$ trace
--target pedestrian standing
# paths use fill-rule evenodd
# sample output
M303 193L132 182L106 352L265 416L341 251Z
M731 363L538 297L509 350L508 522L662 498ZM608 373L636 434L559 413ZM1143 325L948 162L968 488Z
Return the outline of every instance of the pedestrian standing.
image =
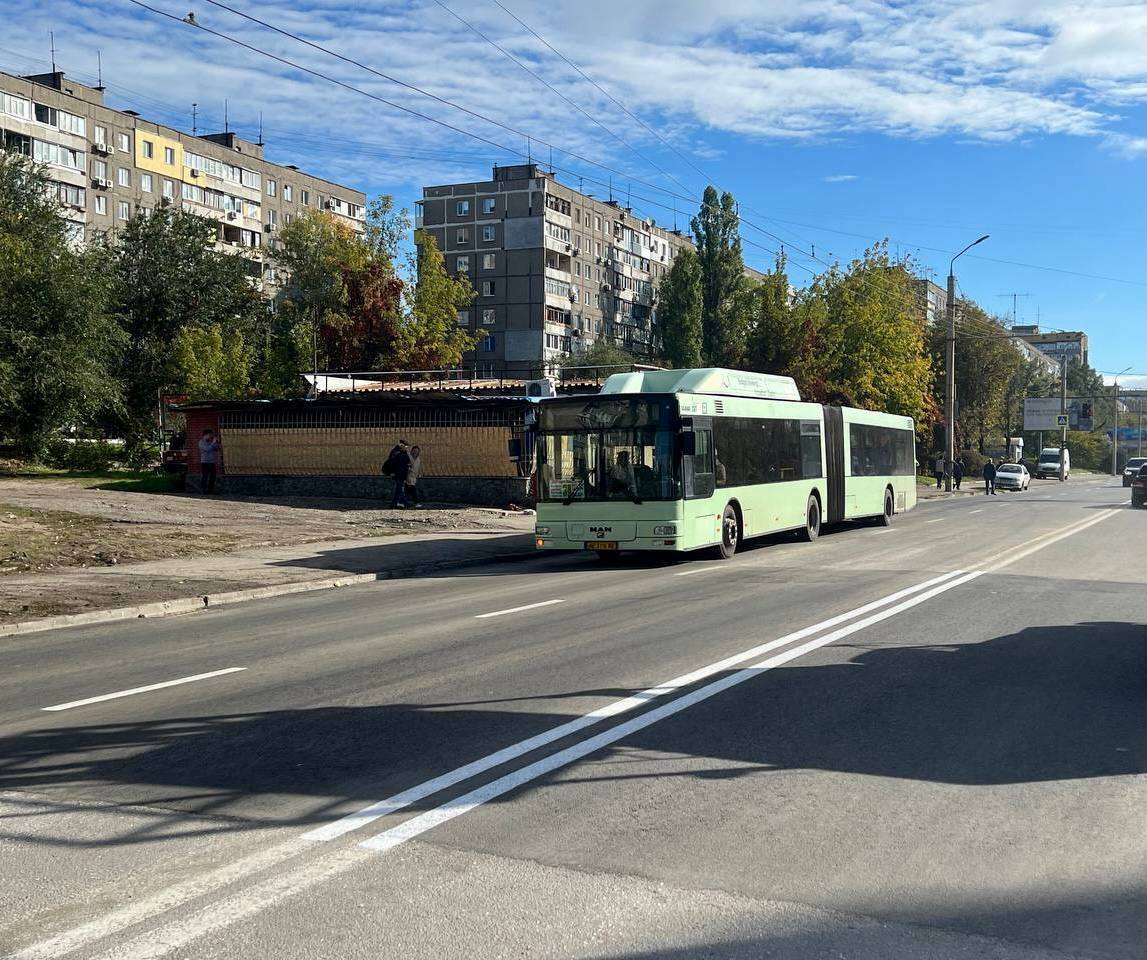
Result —
M214 494L217 472L217 464L220 445L213 430L209 428L204 430L201 438L198 443L201 479L201 492L208 495Z
M382 467L382 475L392 479L394 483L394 488L391 505L392 509L401 509L406 507L405 487L410 472L411 460L409 450L409 446L405 440L399 440L388 456Z
M936 481L937 490L941 488L944 474L944 461L943 457L937 457L934 464L934 474Z
M422 468L421 459L421 449L419 445L414 445L410 450L410 467L405 484L405 492L408 502L415 507L420 506L421 498L418 486Z
M962 479L966 472L966 468L962 458L957 458L953 468L953 477L956 491L959 491Z
M983 476L985 483L985 495L996 495L995 484L996 475L997 471L992 458L988 458L983 468Z

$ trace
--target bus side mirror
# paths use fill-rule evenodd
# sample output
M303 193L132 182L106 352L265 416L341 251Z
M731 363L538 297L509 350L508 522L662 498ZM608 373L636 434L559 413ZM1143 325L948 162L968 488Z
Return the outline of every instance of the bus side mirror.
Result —
M690 432L681 434L682 446L682 456L695 456L696 452L696 434Z

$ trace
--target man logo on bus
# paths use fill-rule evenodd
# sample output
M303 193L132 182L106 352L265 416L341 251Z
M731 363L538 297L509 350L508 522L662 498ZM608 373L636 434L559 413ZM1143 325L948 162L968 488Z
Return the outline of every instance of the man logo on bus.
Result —
M612 527L608 526L597 526L589 528L591 533L598 538L602 538L607 533L612 533Z

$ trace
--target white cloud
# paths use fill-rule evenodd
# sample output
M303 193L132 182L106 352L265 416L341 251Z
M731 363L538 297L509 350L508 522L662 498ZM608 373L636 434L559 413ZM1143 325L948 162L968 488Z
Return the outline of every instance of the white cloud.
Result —
M1106 0L972 0L956 5L944 0L706 0L546 0L513 0L508 5L701 166L723 154L722 134L751 138L814 141L874 133L903 138L943 137L981 143L1023 142L1047 136L1080 136L1129 158L1147 155L1147 136L1128 128L1119 111L1147 101L1147 5ZM211 125L220 126L225 98L239 132L253 136L261 111L269 140L268 155L354 182L399 185L412 196L420 184L481 176L492 162L512 162L515 155L457 134L117 0L60 0L6 11L0 64L20 71L38 68L17 56L46 57L44 38L54 28L61 65L83 79L95 75L94 50L101 49L112 101L155 118L188 127L192 100ZM446 1L601 122L596 125L429 0L379 0L357 7L335 0L230 0L244 10L537 138L681 192L653 166L683 170L682 161L491 3ZM180 18L192 7L201 23L524 153L526 138L435 102L210 6L174 0L150 0ZM554 162L606 180L610 176L557 152ZM534 157L548 163L549 147L533 142ZM626 176L614 175L615 191L626 190ZM636 156L613 137L632 143Z
M854 181L859 179L857 175L845 174L843 175L831 175L823 178L824 182L829 183L840 183Z

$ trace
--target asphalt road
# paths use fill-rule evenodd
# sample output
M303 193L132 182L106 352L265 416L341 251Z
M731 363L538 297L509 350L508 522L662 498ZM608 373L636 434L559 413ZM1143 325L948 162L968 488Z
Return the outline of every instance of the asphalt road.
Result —
M1131 511L1126 491L1105 477L1037 483L1029 493L925 503L887 529L847 525L808 545L783 536L748 548L731 562L634 560L613 568L586 556L559 556L258 602L185 616L44 633L0 641L0 950L18 958L726 957L830 958L1142 958L1147 937L1147 562L1147 511Z

